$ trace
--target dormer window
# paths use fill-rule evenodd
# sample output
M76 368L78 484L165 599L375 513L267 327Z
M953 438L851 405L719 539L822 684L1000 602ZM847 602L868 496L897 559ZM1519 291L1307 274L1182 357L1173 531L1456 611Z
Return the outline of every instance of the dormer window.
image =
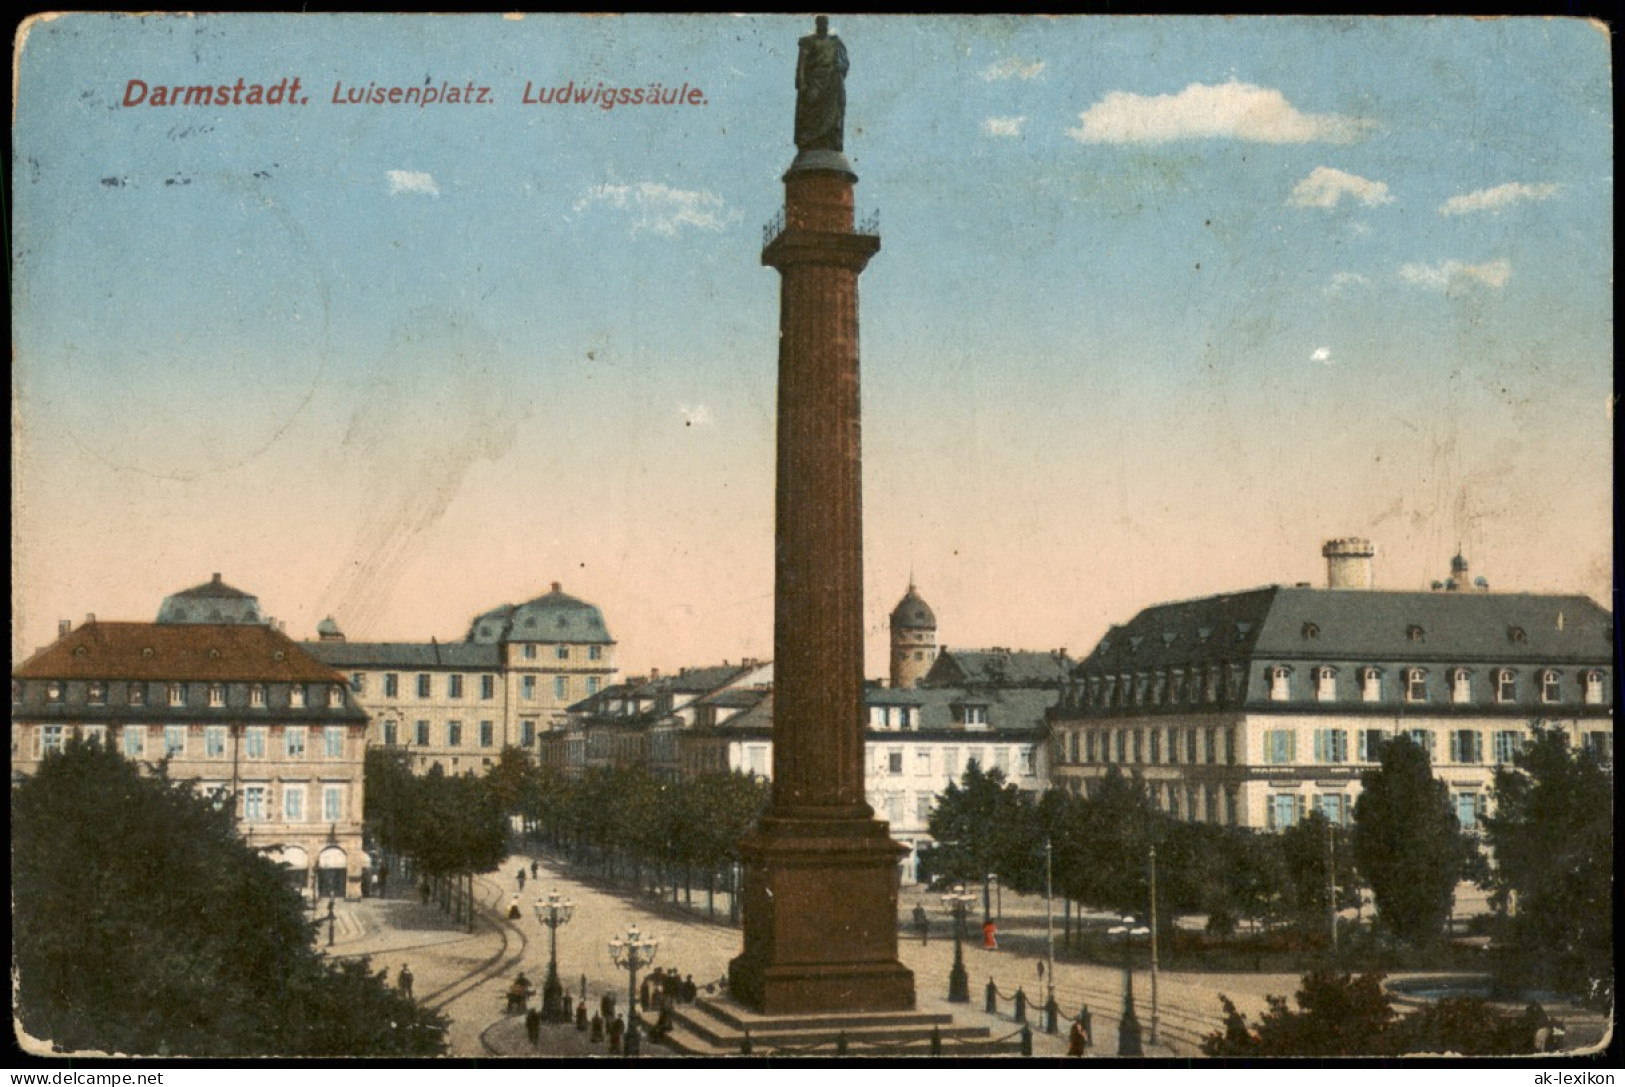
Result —
M1425 636L1423 628L1415 624L1411 624L1406 627L1406 636L1408 641L1413 642L1420 642L1424 640Z
M1375 667L1368 667L1362 669L1360 673L1361 690L1362 700L1366 702L1376 702L1381 700L1381 670Z
M1470 702L1471 696L1470 674L1466 668L1457 668L1452 671L1450 675L1452 702L1456 704L1465 704Z
M128 686L127 693L127 701L130 706L141 706L145 705L145 685L137 682L133 682Z
M1583 677L1585 703L1591 705L1602 704L1604 691L1603 684L1603 676L1601 672L1593 670L1585 673Z
M207 697L209 706L215 708L225 707L225 689L223 685L219 684L211 684L208 689Z
M1274 666L1269 671L1269 696L1271 701L1286 701L1290 696L1290 668L1285 666Z
M1543 703L1556 703L1562 700L1560 673L1553 670L1547 670L1541 673L1541 699Z
M1495 672L1496 702L1501 703L1510 703L1516 701L1516 680L1515 673L1509 669L1500 669Z
M256 708L264 708L266 704L266 689L264 685L260 684L253 684L249 690L249 702L251 707Z
M65 689L64 684L58 681L51 681L47 686L46 690L47 696L47 701L55 703L64 701Z
M343 708L344 704L344 688L340 685L334 685L329 687L327 704L329 708Z
M1426 673L1424 669L1418 668L1405 669L1405 680L1406 702L1418 703L1427 701Z
M186 689L183 683L170 683L168 687L168 704L172 707L181 707L186 705Z
M1305 622L1302 627L1301 632L1302 638L1306 640L1313 640L1318 638L1320 631L1318 625L1312 622Z
M90 704L97 705L106 704L107 684L101 681L92 681L88 686L87 697Z
M1507 630L1507 636L1510 643L1517 644L1525 644L1527 641L1527 636L1524 630L1521 626L1510 626Z
M289 692L289 707L295 709L303 709L306 705L306 694L304 686L299 684L290 685Z
M1336 670L1329 666L1320 666L1315 669L1313 674L1317 700L1324 702L1333 701L1336 697Z

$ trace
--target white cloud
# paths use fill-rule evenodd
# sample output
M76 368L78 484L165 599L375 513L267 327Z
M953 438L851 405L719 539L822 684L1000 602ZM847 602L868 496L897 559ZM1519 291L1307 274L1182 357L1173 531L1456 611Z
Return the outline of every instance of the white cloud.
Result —
M1345 196L1368 206L1376 206L1393 202L1386 183L1367 179L1334 168L1319 166L1295 186L1288 200L1288 205L1298 207L1335 208Z
M1515 203L1527 200L1546 200L1557 193L1559 186L1554 183L1531 184L1508 183L1502 185L1452 197L1444 202L1438 210L1441 215L1458 215L1484 211L1498 211Z
M428 172L397 170L391 170L386 172L389 182L389 195L408 193L439 196L439 190L432 176Z
M1369 280L1364 276L1358 273L1348 272L1340 272L1333 275L1329 284L1323 290L1326 295L1341 295L1345 290L1356 287L1364 287L1369 285Z
M1401 277L1413 285L1444 290L1460 280L1472 281L1497 289L1502 288L1511 276L1511 263L1503 258L1476 265L1471 265L1451 259L1436 266L1416 263L1404 265L1400 270Z
M1020 137L1026 120L1024 116L1016 117L989 117L982 122L983 134L994 137Z
M1332 353L1330 347L1319 347L1314 350L1311 355L1311 360L1330 365L1332 361Z
M1369 126L1369 122L1334 114L1304 114L1291 105L1279 90L1233 81L1220 85L1191 84L1177 94L1149 96L1114 90L1080 115L1081 126L1067 131L1073 138L1085 143L1164 143L1182 139L1225 138L1268 143L1351 142Z
M654 181L626 185L606 184L595 186L572 209L578 213L599 204L635 212L631 233L637 234L647 230L665 236L675 236L683 226L719 232L729 223L738 220L739 215L728 211L722 198L714 193L703 190L679 190Z
M691 407L685 404L679 404L678 411L683 416L686 426L695 427L709 425L712 421L713 417L709 408L702 404Z
M1031 80L1041 73L1046 66L1044 60L1027 61L1011 57L1007 57L993 63L981 73L985 80L994 81L1014 79Z

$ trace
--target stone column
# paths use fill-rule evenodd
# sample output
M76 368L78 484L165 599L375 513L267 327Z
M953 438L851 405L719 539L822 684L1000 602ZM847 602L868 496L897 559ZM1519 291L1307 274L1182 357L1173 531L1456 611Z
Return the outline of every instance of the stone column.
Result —
M740 845L745 864L743 953L730 965L730 987L738 1000L766 1014L913 1008L913 977L897 960L897 860L908 850L894 842L865 801L860 417L859 413L857 277L879 246L879 236L854 232L852 195L856 177L839 151L802 151L784 178L786 193L784 228L764 248L761 260L781 273L778 420L773 801L769 813Z

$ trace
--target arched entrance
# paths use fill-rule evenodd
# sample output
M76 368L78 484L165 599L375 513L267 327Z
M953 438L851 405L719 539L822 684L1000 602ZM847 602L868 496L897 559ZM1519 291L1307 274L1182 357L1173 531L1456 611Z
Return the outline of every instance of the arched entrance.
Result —
M348 859L345 851L336 846L328 846L318 855L317 866L317 896L340 898L345 896Z

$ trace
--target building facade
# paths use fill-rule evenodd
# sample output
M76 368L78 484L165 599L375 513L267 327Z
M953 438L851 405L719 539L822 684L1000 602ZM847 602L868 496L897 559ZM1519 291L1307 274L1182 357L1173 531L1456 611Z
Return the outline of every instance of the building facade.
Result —
M166 600L164 623L88 621L75 630L65 624L59 639L14 669L12 691L12 774L31 774L42 758L74 738L109 745L130 759L150 765L166 760L171 778L194 781L199 792L233 808L243 840L283 864L292 882L310 895L358 897L368 860L362 844L363 768L367 717L340 676L262 620L208 621L208 606L177 618Z
M1474 592L1463 583L1429 592L1378 591L1369 564L1375 553L1368 541L1352 539L1327 544L1328 588L1278 586L1153 606L1108 633L1075 670L1052 717L1052 774L1057 785L1082 793L1113 769L1141 776L1158 806L1178 818L1268 829L1291 826L1313 807L1340 824L1350 821L1362 772L1377 764L1385 740L1404 733L1428 750L1463 826L1471 831L1486 812L1495 767L1511 760L1537 721L1561 730L1612 765L1612 622L1609 613L1585 596Z
M599 608L564 593L556 581L548 594L518 605L503 605L474 618L464 642L350 642L330 618L322 623L317 641L303 643L309 654L346 676L355 698L371 715L370 743L406 751L413 769L422 773L437 765L449 773L482 772L495 762L504 746L514 746L536 756L542 736L566 726L568 706L605 689L614 681L614 644Z

